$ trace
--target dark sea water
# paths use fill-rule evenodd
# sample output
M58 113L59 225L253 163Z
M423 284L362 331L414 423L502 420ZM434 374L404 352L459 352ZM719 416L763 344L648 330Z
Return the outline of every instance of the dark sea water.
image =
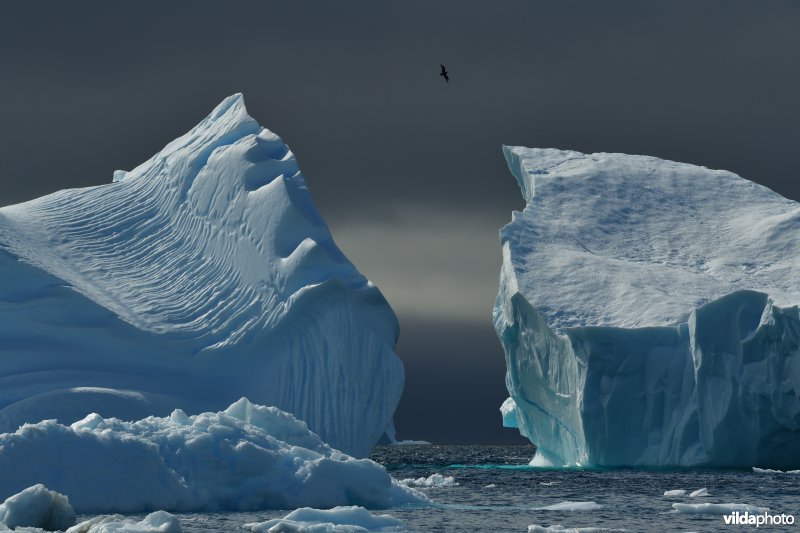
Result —
M760 474L747 470L701 470L679 471L655 470L544 470L527 467L533 453L531 446L389 446L376 448L371 458L384 465L396 479L427 477L435 473L454 477L457 486L424 489L434 504L425 508L396 508L382 511L405 521L411 531L430 532L525 532L530 524L545 526L559 524L567 528L590 527L639 532L682 531L756 531L755 527L740 525L725 525L722 515L686 514L673 512L672 503L743 503L770 508L770 512L792 514L800 524L800 474ZM185 532L236 531L245 523L285 516L290 510L252 513L179 514ZM557 511L536 509L565 501L570 502L594 502L602 507L593 510ZM710 496L669 498L662 495L666 490L687 489L687 493L706 487ZM761 526L758 531L800 531L800 525L775 527Z

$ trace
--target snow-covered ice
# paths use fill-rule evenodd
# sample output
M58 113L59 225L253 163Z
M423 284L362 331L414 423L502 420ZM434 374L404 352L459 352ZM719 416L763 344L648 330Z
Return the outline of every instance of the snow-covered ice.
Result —
M50 489L69 496L71 504L78 513L130 513L156 509L171 511L191 511L284 509L304 506L325 507L355 505L376 508L429 501L423 494L395 482L382 466L368 459L357 459L329 447L301 421L274 407L257 406L242 398L223 411L189 416L179 410L164 418L151 417L132 422L91 414L67 427L52 420L24 425L15 432L0 435L0 497L5 497L36 483L43 483Z
M0 526L12 529L23 527L40 528L48 531L65 530L76 523L76 514L69 501L68 497L55 491L50 490L42 484L36 484L7 497L4 503L0 505ZM0 485L6 473L4 468L0 468ZM25 468L26 464L21 464L18 468ZM2 453L2 444L0 444L0 453Z
M663 495L666 497L681 497L686 496L687 492L686 490L682 489L673 489L675 490L671 490L665 491Z
M800 463L800 341L800 204L731 173L642 156L505 147L505 156L528 204L501 232L503 263L493 321L506 354L509 400L502 407L504 425L515 427L539 447L533 464L563 466L718 466L792 468Z
M403 521L386 514L376 515L359 506L341 506L326 510L310 508L301 508L291 512L283 518L270 520L265 522L244 524L244 529L257 533L277 532L286 533L348 533L371 532L392 532L403 531L407 529Z
M709 496L709 494L707 488L701 488L694 491L689 494L689 497L695 498L696 497L705 497Z
M148 415L166 416L176 407L190 413L221 410L243 395L262 405L274 405L302 419L330 445L356 456L366 456L390 424L403 388L404 371L394 349L398 333L397 319L378 289L363 276L339 250L314 205L294 155L281 139L248 116L241 95L232 95L190 131L132 170L114 172L113 184L61 191L26 203L0 208L0 432L15 431L22 423L53 419L69 424L91 412L135 421Z
M180 521L177 517L164 511L157 511L147 515L143 520L138 521L119 515L102 515L82 522L68 529L65 533L181 533L182 529Z
M427 477L413 478L405 478L397 482L403 485L409 487L424 488L442 487L451 486L457 486L458 484L453 476L445 476L439 473L435 473Z
M741 503L703 503L697 504L673 503L672 506L674 510L680 513L693 514L728 514L736 512L762 513L769 511L770 508Z

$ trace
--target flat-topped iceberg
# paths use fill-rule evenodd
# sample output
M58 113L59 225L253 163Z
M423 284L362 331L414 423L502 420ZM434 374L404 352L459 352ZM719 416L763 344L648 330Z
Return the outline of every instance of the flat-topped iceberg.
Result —
M370 508L384 508L397 505L428 503L424 495L393 480L384 467L368 459L356 459L327 445L301 421L276 408L256 405L243 398L222 411L189 416L177 409L167 417L150 417L132 422L91 414L67 427L52 420L24 425L15 432L0 435L0 501L37 483L66 496L77 513L132 513L158 509L169 511L250 511L266 509L290 509L304 506L323 507L358 505ZM34 491L51 508L54 495L40 486L15 496L30 501L28 493ZM31 507L6 503L7 515L14 509ZM4 507L0 505L0 519L4 514Z
M628 466L724 466L789 468L800 466L800 314L800 204L731 173L641 156L505 147L507 160L528 204L501 232L503 263L493 321L506 355L509 399L502 408L504 422L538 445L534 464Z
M131 171L117 171L109 185L62 191L22 204L0 208L0 433L14 431L23 423L54 418L67 425L91 412L135 421L148 415L167 415L177 407L189 413L221 410L241 396L294 413L336 449L364 457L390 424L404 384L403 366L394 352L398 331L397 318L381 294L341 253L313 204L295 157L281 139L248 116L241 95L228 97L192 130Z

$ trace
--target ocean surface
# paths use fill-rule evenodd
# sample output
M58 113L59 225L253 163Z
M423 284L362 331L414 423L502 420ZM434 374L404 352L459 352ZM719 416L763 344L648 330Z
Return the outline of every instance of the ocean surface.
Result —
M751 470L550 470L528 467L533 451L532 446L494 446L433 445L429 446L383 446L375 449L372 459L384 465L396 479L427 477L435 473L453 477L457 485L423 489L434 503L427 508L396 508L382 511L405 521L410 531L431 532L526 532L529 525L551 526L559 523L566 528L603 528L636 532L687 531L800 531L800 474L773 474L755 473ZM673 511L673 503L742 503L769 508L772 514L792 514L798 520L794 526L765 526L725 525L722 514L687 514ZM286 516L290 509L253 513L178 514L185 532L218 531L237 531L243 524ZM567 506L588 508L584 510L540 510L562 502L595 502ZM666 490L686 489L687 496L670 498L663 495ZM709 496L690 498L688 493L706 487Z

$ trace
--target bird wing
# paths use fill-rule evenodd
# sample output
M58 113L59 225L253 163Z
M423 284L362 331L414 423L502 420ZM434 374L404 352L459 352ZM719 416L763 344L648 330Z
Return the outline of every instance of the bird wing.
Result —
M441 70L443 74L446 73L446 69L444 65L442 64L440 64L441 68Z

